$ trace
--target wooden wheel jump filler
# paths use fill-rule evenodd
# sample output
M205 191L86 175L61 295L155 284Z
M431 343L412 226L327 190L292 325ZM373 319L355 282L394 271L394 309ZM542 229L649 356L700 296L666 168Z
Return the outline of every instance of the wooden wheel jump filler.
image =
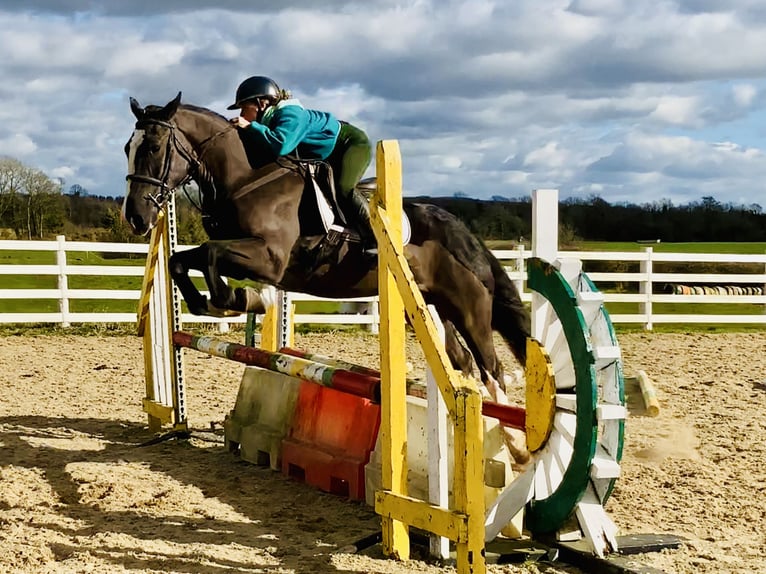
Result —
M502 521L526 506L525 527L535 535L559 531L561 537L566 539L567 521L574 512L581 530L597 555L617 549L616 528L602 508L620 472L625 416L623 378L620 354L613 328L603 304L603 296L582 271L579 260L557 260L553 265L537 257L528 262L528 286L544 298L543 311L545 318L536 339L529 339L526 373L526 421L528 447L533 455L533 462L500 496L488 513L486 539L491 540L499 531Z

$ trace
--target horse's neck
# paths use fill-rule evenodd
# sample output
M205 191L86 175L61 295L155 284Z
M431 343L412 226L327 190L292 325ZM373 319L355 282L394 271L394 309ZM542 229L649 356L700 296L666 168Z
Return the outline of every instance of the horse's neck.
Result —
M225 194L236 186L238 181L251 170L245 151L234 129L230 129L227 123L218 120L214 117L208 116L199 111L183 110L183 116L186 126L180 126L186 138L194 148L201 164L197 181L201 189L215 187L218 195Z
M236 196L249 195L254 191L262 187L268 187L268 183L285 175L285 165L300 178L302 172L289 160L285 159L279 163L271 161L254 169L252 161L257 158L250 157L236 129L230 128L227 122L220 117L197 110L183 109L183 115L179 115L179 125L190 145L194 147L200 163L199 171L194 175L203 197L203 206L211 212ZM302 185L297 184L292 187L298 195L302 192Z

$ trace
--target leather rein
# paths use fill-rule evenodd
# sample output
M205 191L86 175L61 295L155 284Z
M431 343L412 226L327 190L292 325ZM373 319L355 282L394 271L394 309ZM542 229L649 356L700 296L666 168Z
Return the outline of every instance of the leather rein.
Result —
M202 141L199 145L200 151L196 153L185 146L176 134L177 124L157 119L145 119L136 122L136 130L152 125L167 128L170 132L167 142L161 175L157 178L152 176L132 173L126 176L126 180L152 185L157 188L157 192L147 194L144 198L155 204L158 209L162 209L176 188L186 185L199 174L203 156L210 147L210 143L219 137L235 128L229 125ZM189 164L186 176L179 182L171 188L168 183L174 154L172 153L173 149Z

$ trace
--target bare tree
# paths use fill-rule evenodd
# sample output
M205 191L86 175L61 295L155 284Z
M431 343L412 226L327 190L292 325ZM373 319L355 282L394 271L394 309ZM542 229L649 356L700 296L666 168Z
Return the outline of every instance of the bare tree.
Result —
M54 227L59 227L63 225L64 213L63 198L62 194L63 182L52 179L40 170L26 167L23 172L21 181L26 197L26 218L25 225L28 238L41 238Z
M10 224L12 219L9 215L9 213L18 199L18 194L23 192L23 180L24 174L27 168L19 161L13 158L7 157L0 157L0 221L6 220Z

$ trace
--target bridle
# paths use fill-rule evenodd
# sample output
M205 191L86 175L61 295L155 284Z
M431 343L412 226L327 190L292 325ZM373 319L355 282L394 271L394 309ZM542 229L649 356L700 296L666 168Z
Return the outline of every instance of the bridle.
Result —
M200 173L201 161L211 142L215 139L233 129L233 126L229 125L202 141L198 146L199 152L195 153L194 149L189 149L178 137L176 133L177 125L171 122L155 119L143 119L136 122L135 129L142 129L148 126L160 126L168 129L170 133L167 141L164 160L161 174L159 178L148 175L136 174L128 174L125 179L132 182L144 183L158 188L156 193L148 193L144 198L155 204L158 209L162 209L176 188L187 184L194 179L196 175ZM168 182L170 176L173 158L173 148L188 163L187 174L171 188Z

